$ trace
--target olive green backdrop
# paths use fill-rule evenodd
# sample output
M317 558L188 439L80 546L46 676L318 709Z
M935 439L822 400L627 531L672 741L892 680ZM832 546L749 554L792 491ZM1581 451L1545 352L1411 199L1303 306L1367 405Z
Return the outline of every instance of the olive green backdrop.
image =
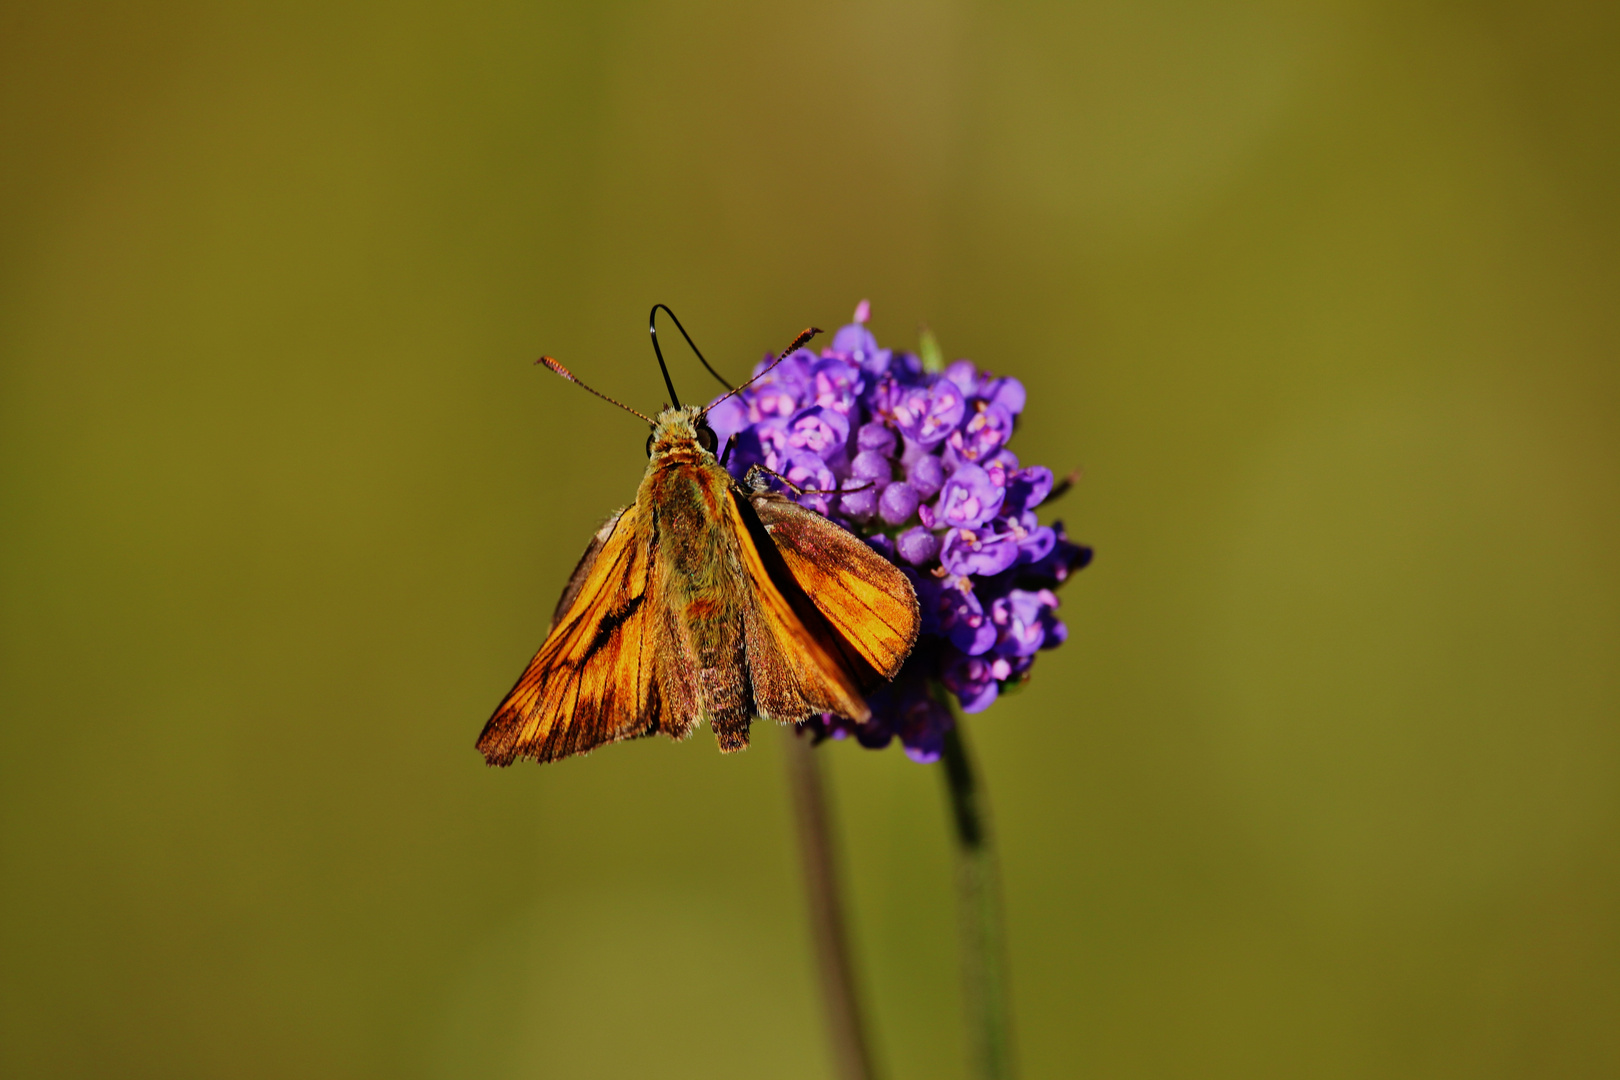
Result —
M867 296L881 339L909 346L926 320L948 352L1024 378L1032 394L1015 450L1086 479L1057 509L1099 557L1063 594L1070 643L1039 661L1031 687L971 723L1000 822L1021 1059L1028 1077L1605 1077L1620 1074L1620 154L1620 40L1612 5L1252 3L6 5L0 12L0 1072L9 1077L828 1077L776 729L724 760L709 736L615 747L563 765L487 771L471 742L542 636L555 595L598 520L631 496L645 460L639 425L530 365L542 349L643 409L663 399L643 327L651 303L671 303L715 362L734 375L809 322L833 329ZM938 775L902 755L829 749L881 1062L894 1079L962 1076L949 860Z

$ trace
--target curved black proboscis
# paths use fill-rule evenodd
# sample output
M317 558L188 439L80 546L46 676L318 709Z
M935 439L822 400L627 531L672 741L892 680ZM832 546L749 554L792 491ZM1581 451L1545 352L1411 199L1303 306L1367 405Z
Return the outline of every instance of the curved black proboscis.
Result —
M658 342L656 326L656 317L660 309L669 316L705 369L730 391L732 385L712 367L695 344L674 312L666 304L658 303L652 307L649 317L649 330L656 355L674 406L679 408L679 403Z

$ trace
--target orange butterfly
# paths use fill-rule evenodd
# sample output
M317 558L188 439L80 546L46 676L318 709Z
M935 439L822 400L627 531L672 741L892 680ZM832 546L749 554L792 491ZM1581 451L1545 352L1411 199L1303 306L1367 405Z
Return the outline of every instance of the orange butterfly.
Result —
M871 715L862 694L897 673L918 636L919 608L912 585L898 569L852 533L771 490L756 470L740 485L716 459L717 440L701 407L680 405L664 367L673 405L652 419L585 387L652 424L648 466L634 502L611 516L596 534L558 601L547 637L528 667L485 726L476 744L490 764L505 766L521 756L549 762L612 742L660 733L684 740L700 721L710 721L723 752L745 749L754 716L792 724L824 711L863 721ZM770 366L781 362L820 331L803 332ZM555 359L540 360L567 380L579 382Z

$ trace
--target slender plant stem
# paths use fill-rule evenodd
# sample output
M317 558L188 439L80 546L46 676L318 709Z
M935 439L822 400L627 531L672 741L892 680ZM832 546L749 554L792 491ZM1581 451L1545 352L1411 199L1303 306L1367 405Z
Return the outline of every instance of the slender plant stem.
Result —
M957 849L962 970L969 1050L973 1076L987 1080L1010 1080L1015 1076L1006 973L1005 946L998 867L993 844L988 803L975 771L963 729L963 716L952 698L950 704L957 723L945 735L943 753L944 775L951 809Z
M841 1080L872 1080L875 1076L859 1001L842 904L837 847L834 840L821 758L808 737L795 732L785 740L788 771L798 829L812 930L834 1063Z

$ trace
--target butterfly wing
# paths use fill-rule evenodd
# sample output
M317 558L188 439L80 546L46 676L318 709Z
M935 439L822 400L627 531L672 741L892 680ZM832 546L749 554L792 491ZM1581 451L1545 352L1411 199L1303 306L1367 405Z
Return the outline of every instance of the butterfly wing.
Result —
M635 503L609 520L597 533L565 589L547 637L519 680L487 723L476 744L490 764L505 765L522 756L550 762L603 744L651 734L660 730L679 737L686 735L685 726L671 721L663 707L654 667L667 628L657 613L648 512Z
M920 613L914 589L904 573L848 530L774 492L755 490L748 497L792 577L840 637L883 679L892 679L912 649L919 631Z
M783 552L746 496L734 489L726 510L738 542L742 566L753 602L745 611L747 663L758 713L785 722L799 721L816 712L829 712L863 721L871 716L863 696L863 688L875 685L884 677L828 618L786 563ZM899 587L914 607L915 601L909 581L896 572Z

